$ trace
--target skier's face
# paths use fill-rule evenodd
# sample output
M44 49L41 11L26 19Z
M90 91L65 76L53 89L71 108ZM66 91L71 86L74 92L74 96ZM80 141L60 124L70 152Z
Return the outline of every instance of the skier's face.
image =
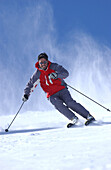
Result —
M41 69L46 70L48 65L48 61L44 58L41 58L39 61L39 65Z

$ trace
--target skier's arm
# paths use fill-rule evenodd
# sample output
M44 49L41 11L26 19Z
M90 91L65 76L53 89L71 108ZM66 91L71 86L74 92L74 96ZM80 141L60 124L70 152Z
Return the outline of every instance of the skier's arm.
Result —
M57 72L57 78L64 79L68 77L69 76L69 72L63 67L61 65L54 63L52 65L52 69L55 70L56 74Z
M39 79L40 75L40 73L37 69L34 74L32 76L27 84L25 89L24 90L24 97L26 95L29 99L29 97L31 93L32 91L33 93L33 91L36 87L40 81Z

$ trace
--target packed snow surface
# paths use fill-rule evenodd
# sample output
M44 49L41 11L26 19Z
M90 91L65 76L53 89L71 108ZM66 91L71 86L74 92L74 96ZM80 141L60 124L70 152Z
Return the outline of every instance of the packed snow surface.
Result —
M54 111L42 112L29 112L23 113L18 115L9 130L9 132L13 131L18 132L20 129L20 133L13 133L14 134L8 133L3 133L5 128L9 125L6 123L10 123L14 116L15 115L1 116L0 119L0 170L111 170L111 117L110 115L104 118L105 124L100 123L100 125L90 126L84 126L78 125L78 127L67 129L66 124L68 123L67 119L57 112L58 111L52 110ZM85 120L81 118L81 122L84 123Z

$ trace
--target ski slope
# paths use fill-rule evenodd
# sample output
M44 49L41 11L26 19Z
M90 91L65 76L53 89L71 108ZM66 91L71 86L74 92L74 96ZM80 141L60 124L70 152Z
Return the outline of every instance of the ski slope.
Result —
M9 134L5 132L5 134L3 129L7 128L8 125L15 115L3 116L0 117L0 129L1 133L0 138L0 170L51 170L107 170L111 170L111 118L110 114L103 120L107 122L107 124L91 126L86 126L74 128L67 129L66 125L68 122L66 118L54 110L46 112L29 112L23 113L18 115L11 127L9 131L15 131L16 133ZM84 121L81 117L81 121L84 122Z

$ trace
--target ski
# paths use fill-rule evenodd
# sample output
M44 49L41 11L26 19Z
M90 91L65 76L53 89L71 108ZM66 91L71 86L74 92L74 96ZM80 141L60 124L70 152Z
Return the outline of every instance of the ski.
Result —
M76 128L88 126L100 126L107 125L111 125L111 122L105 122L101 120L96 120L88 121L88 119L85 123L81 122L79 124L75 124L71 123L67 124L67 128Z
M67 128L69 128L73 126L74 126L76 125L72 123L68 123L70 124L67 124Z
M83 127L85 125L79 120L77 123L73 124L74 123L69 123L67 124L67 128L72 128L75 127L73 128L79 127Z
M93 117L92 118L86 121L85 124L87 126L92 123L96 121Z

